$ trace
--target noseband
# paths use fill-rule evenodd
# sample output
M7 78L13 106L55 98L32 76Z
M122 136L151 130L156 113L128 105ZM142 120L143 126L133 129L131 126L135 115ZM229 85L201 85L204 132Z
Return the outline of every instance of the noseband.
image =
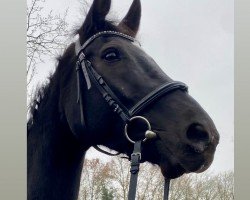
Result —
M84 51L96 38L103 37L109 37L113 36L122 38L130 42L134 43L135 39L130 36L124 34L119 32L111 31L104 31L96 34L91 37L81 46L79 40L76 41L75 46L75 50L77 57L76 69L77 75L77 101L80 105L81 121L82 125L85 124L84 121L83 109L80 80L80 73L82 70L87 86L88 90L90 90L92 86L92 82L94 84L102 95L104 99L112 109L114 113L117 113L125 123L125 134L127 139L132 143L134 143L134 150L131 156L131 168L130 170L131 174L129 191L128 198L130 200L135 200L137 179L141 157L141 144L147 140L155 137L156 135L151 129L150 123L146 118L141 116L137 116L138 113L155 101L164 95L176 90L188 91L187 85L183 83L178 81L174 81L159 85L156 89L152 91L140 100L134 105L130 108L126 107L119 99L111 89L100 74L97 73L92 64L85 56ZM127 131L128 123L136 119L142 120L148 127L144 139L137 141L133 141L129 136ZM169 180L165 180L164 195L164 200L168 199Z

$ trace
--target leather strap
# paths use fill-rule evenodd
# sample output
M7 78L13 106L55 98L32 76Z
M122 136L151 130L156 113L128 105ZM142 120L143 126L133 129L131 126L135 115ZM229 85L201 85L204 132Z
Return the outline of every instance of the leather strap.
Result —
M102 149L97 145L93 146L93 148L94 148L98 151L107 155L112 156L116 156L122 154L118 152L116 153L111 153L106 151Z
M164 195L163 200L168 200L169 194L170 180L170 179L165 178L164 189Z
M151 92L141 100L129 110L129 113L131 116L136 114L142 110L151 103L163 95L172 91L179 89L185 91L189 90L188 89L187 85L181 82L177 81L172 81L174 82L166 83L162 85L158 88L154 90Z
M132 42L137 42L139 43L136 39L128 35L124 34L120 32L114 31L102 31L97 33L91 37L85 42L84 43L83 45L80 44L80 40L78 39L75 43L75 52L78 57L79 52L84 49L89 45L97 38L103 36L117 36L128 40Z
M109 87L102 77L95 71L90 62L88 62L87 70L93 79L94 82L100 92L105 100L111 108L113 111L113 112L118 114L125 123L127 123L131 117L128 114L128 112L126 108L119 100Z
M135 200L137 184L139 168L140 164L141 156L141 145L142 141L136 141L134 144L134 149L132 154L131 155L131 163L130 174L131 172L130 181L128 197L128 200Z
M80 108L80 117L81 125L84 126L85 126L85 121L84 116L83 105L81 89L81 74L80 65L77 61L76 67L77 79L77 103L79 104Z

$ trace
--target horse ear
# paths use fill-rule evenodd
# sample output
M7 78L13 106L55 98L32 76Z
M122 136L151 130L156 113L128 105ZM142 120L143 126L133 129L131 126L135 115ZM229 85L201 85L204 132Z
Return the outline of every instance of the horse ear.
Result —
M120 29L127 34L132 36L135 37L138 31L140 23L141 15L141 4L140 0L134 0L128 12L124 18L123 19L118 26L119 30Z
M104 30L106 22L105 23L105 18L109 11L111 6L111 0L94 0L90 9L83 24L79 30L78 31L78 35L79 33L81 43L97 32Z
M94 0L93 5L92 3L91 9L92 13L88 13L90 14L92 19L98 21L96 22L105 21L105 18L108 13L110 9L111 4L111 0Z

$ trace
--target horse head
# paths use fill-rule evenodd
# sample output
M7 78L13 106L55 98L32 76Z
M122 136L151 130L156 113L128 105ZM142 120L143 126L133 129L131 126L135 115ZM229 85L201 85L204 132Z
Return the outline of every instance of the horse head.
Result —
M122 105L129 110L162 85L171 84L174 80L167 76L152 58L133 40L139 29L141 14L141 7L140 0L134 0L127 14L119 24L107 21L106 16L110 10L111 0L94 0L83 24L77 32L79 36L79 46L85 45L81 52L84 56L84 65L91 65L95 73L99 75ZM201 172L207 169L212 162L216 147L219 141L219 135L213 122L209 116L197 102L184 90L177 88L161 95L141 109L136 114L147 119L151 126L151 130L157 134L156 138L144 142L142 147L142 161L147 161L160 166L164 176L168 178L175 178L190 172ZM102 145L125 154L130 155L133 149L133 145L126 137L124 133L124 121L110 106L104 98L97 85L93 83L92 76L82 70L77 75L76 64L79 57L79 53L74 51L76 44L72 44L67 50L60 62L64 67L62 74L60 89L60 109L69 126L72 133L83 146L87 148L93 145ZM140 120L135 120L129 124L129 135L134 141L144 137L145 123ZM86 41L91 41L86 45Z

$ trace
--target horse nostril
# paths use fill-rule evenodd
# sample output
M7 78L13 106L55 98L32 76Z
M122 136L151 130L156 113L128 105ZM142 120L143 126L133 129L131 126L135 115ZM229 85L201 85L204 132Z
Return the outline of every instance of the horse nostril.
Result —
M208 143L209 141L209 135L207 131L206 131L202 125L197 124L194 124L190 125L187 131L187 138L191 141L196 143L201 142Z

